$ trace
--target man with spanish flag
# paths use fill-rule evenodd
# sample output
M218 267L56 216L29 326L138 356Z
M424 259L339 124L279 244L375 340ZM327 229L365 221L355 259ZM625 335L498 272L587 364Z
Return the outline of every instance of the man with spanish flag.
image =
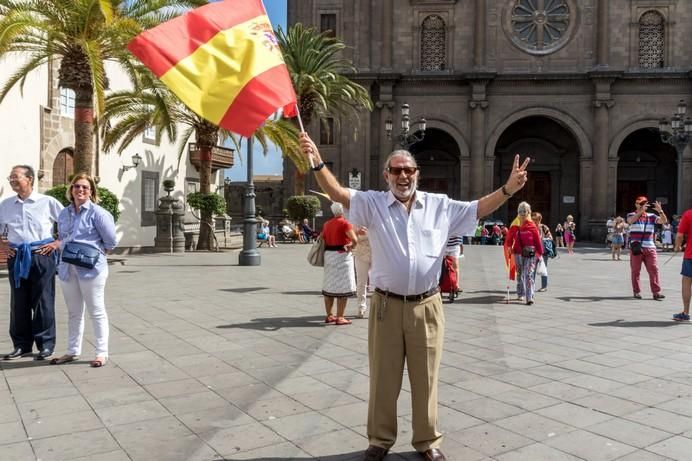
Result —
M344 187L328 169L316 145L306 133L301 133L301 145L304 155L312 164L318 184L332 199L349 209L349 219L354 225L368 227L372 254L371 281L375 288L370 307L368 341L370 386L367 431L369 445L361 461L382 461L397 439L397 401L400 394L405 363L411 387L412 411L412 446L427 461L447 461L441 450L442 436L438 426L438 379L444 339L444 313L438 286L446 242L450 235L467 235L475 229L477 220L493 212L524 186L527 180L528 158L522 163L515 157L510 177L504 185L478 200L467 202L458 201L441 194L428 194L417 189L420 172L415 157L407 150L397 150L389 154L383 166L383 176L389 187L389 191L360 191Z
M142 33L130 42L128 49L137 57L184 103L193 111L218 126L248 137L272 114L283 107L285 116L295 116L296 96L276 38L261 0L226 0L205 5Z

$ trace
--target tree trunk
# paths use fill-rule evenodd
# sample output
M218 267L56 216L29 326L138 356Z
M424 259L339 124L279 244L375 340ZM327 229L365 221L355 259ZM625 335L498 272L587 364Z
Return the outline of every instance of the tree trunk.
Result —
M75 107L74 130L75 139L74 154L74 169L75 173L79 173L83 172L92 175L94 162L94 137L93 122L94 118L93 99L93 92L91 89L79 88L75 90Z
M294 191L294 195L301 196L305 194L305 174L300 171L296 168L295 174Z
M210 146L203 144L198 144L200 151L200 192L204 194L209 194L211 186L212 166L212 150ZM201 215L200 232L197 247L198 250L211 250L214 248L213 239L213 217L210 212L202 210Z

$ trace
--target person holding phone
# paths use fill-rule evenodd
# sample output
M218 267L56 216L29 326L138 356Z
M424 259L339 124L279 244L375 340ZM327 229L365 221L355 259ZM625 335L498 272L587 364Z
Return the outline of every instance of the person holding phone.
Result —
M657 252L654 241L655 225L668 223L667 218L662 209L660 202L654 201L653 208L659 215L647 212L650 206L647 196L638 196L635 201L636 211L627 215L627 221L630 226L630 257L631 279L634 299L641 299L640 276L642 262L648 272L650 285L654 300L661 300L665 298L661 291Z

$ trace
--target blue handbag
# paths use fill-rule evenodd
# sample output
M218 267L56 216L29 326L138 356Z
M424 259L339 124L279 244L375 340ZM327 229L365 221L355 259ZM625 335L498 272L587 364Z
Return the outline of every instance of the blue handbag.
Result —
M97 262L101 253L99 249L91 245L83 243L71 241L66 243L62 251L62 261L70 264L89 269L93 269Z

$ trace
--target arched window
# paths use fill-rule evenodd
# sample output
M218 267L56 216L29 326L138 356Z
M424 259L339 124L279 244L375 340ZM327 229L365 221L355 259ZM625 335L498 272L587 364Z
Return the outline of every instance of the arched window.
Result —
M74 165L73 152L71 148L65 148L58 153L53 163L52 173L53 175L52 182L53 186L58 185L67 184L74 173Z
M648 11L641 16L639 23L639 67L651 69L664 67L665 46L664 25L664 19L662 15L655 11Z
M427 71L439 71L446 69L446 26L444 20L439 15L430 15L423 20L421 30L421 69Z

